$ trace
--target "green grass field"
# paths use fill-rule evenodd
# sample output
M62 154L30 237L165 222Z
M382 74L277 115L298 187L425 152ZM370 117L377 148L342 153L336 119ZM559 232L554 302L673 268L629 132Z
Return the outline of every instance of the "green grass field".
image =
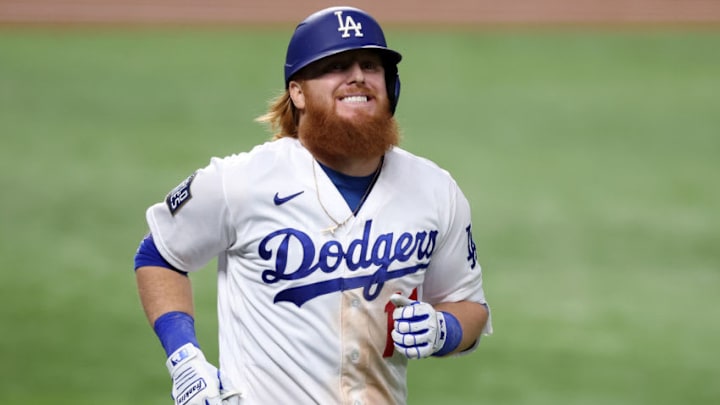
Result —
M452 172L471 200L474 211L474 230L497 331L470 357L412 362L409 373L411 405L524 404L658 404L720 404L720 30L516 30L433 33L399 29L388 33L389 42L406 56L400 67L403 88L397 116L404 133L403 147L432 159ZM145 231L144 210L211 157L242 151L269 138L265 129L252 121L280 89L287 32L269 30L186 30L6 29L0 30L0 403L6 404L169 404L169 384L163 352L139 307L132 268L134 251ZM217 356L213 265L194 276L200 340L210 358Z

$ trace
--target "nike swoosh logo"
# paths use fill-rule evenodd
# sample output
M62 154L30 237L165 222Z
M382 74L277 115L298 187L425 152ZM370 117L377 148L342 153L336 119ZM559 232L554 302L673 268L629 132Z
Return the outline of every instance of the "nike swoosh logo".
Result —
M273 200L275 205L278 206L283 204L304 193L304 191L301 191L294 194L288 196L282 197L279 196L279 193L276 193Z

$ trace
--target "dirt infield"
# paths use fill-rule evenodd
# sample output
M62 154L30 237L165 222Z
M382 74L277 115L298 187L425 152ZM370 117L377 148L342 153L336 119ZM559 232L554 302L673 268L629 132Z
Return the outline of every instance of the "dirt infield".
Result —
M398 0L336 1L306 0L53 0L0 0L0 23L12 24L35 23L63 24L76 23L211 24L284 23L297 21L311 12L330 5L345 4L363 8L371 13L384 23L492 24L621 23L669 23L673 24L720 23L720 0L521 0L509 1L487 0L448 0L432 1Z

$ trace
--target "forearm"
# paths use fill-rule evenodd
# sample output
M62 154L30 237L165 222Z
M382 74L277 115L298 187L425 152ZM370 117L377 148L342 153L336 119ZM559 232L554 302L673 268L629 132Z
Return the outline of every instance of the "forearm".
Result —
M450 313L456 317L462 328L463 333L461 342L455 350L449 354L451 354L463 351L468 349L479 339L483 329L488 319L489 314L486 306L474 302L466 301L452 303L448 302L435 305L436 310Z
M202 404L239 403L223 401L224 398L236 397L235 401L239 400L239 392L224 384L217 368L207 361L196 340L193 319L193 305L191 283L187 275L167 268L156 266L143 266L136 269L136 278L140 299L146 315L159 338L168 357L165 363L172 378L172 396L174 404Z
M158 318L163 314L174 311L183 312L192 316L194 315L191 283L187 276L172 270L166 268L153 266L146 266L136 269L136 278L140 299L147 318L152 327Z

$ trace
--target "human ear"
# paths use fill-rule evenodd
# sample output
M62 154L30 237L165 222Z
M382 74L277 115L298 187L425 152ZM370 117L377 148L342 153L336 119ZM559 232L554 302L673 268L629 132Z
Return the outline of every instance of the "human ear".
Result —
M305 96L302 87L300 83L295 81L291 81L288 86L289 94L294 105L298 109L304 109L305 105Z

